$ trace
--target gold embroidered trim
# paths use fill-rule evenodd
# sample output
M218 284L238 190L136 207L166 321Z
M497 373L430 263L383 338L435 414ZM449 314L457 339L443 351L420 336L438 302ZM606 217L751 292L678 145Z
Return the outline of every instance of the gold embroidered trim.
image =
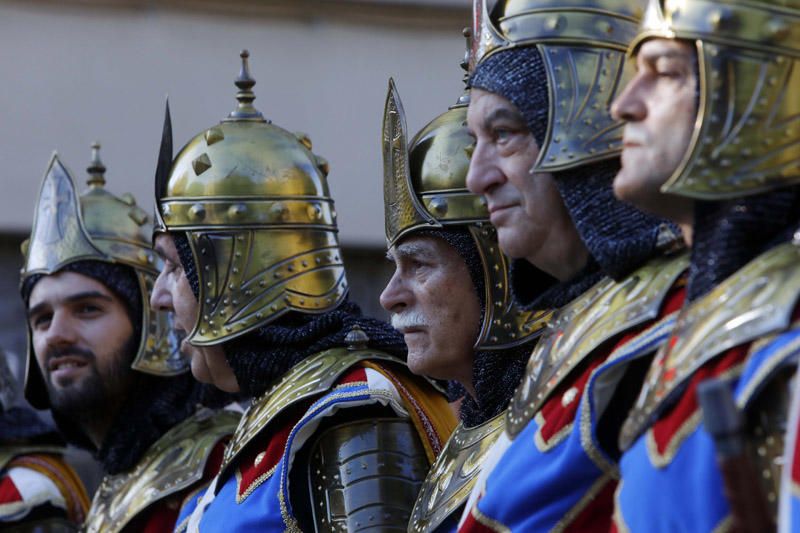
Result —
M273 467L259 477L255 478L251 484L247 488L244 493L240 493L242 478L240 467L237 467L235 473L237 485L236 486L236 503L240 504L246 500L255 490L274 474L278 465L280 464L280 460Z
M759 370L754 377L750 379L748 385L736 401L740 408L747 404L755 392L755 390L774 369L780 364L787 354L796 351L800 349L800 337L789 343L771 356L760 366ZM754 343L748 352L747 361L752 354L762 347L762 343ZM768 338L767 340L774 340L774 338Z
M646 444L648 457L653 466L660 469L665 467L671 463L685 439L695 430L702 420L702 412L698 409L680 426L670 438L670 440L663 454L659 452L654 433L652 428L648 428L646 435Z
M712 531L712 533L725 533L729 532L733 530L733 518L730 514L724 518Z
M497 521L483 514L478 508L476 503L471 510L471 513L477 522L493 530L498 533L511 533L511 531L508 527Z
M589 504L597 495L601 491L605 485L613 480L612 476L604 475L594 482L590 488L584 495L564 516L551 531L551 533L562 533L574 520Z
M619 470L616 464L608 460L603 452L595 446L592 436L593 432L592 430L590 401L588 392L589 386L596 373L603 365L599 365L591 374L581 397L580 433L581 444L588 457L607 475L614 479L619 479Z
M534 419L538 426L534 438L534 442L538 450L542 452L547 452L560 444L570 433L574 425L574 420L561 429L556 433L546 442L541 432L546 421L540 411L535 414Z
M620 502L619 498L623 487L624 479L619 482L619 483L615 492L614 499L614 506L613 521L618 533L630 533L630 529L627 525L622 514Z
M645 436L648 455L651 462L656 468L663 468L670 464L674 459L685 439L695 430L702 420L702 412L699 407L680 427L672 436L664 453L659 453L652 427L648 428ZM731 378L742 372L743 364L737 364L716 377L723 380Z

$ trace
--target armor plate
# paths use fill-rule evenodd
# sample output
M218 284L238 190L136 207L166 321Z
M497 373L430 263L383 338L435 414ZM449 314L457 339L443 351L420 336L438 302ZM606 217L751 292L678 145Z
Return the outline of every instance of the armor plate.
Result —
M145 454L134 469L128 472L104 478L94 497L86 524L86 531L90 533L102 533L120 531L137 515L156 502L189 487L201 479L209 454L219 441L233 432L240 414L228 411L213 412L207 409L202 409L164 434Z
M622 428L620 439L621 448L626 451L653 420L661 407L680 391L680 386L696 371L711 359L727 350L788 327L800 292L800 248L791 242L774 247L753 260L707 294L682 310L672 337L673 341L661 348L650 370L639 398Z
M318 532L358 531L367 528L383 531L405 531L411 509L429 465L425 451L413 424L409 420L379 419L353 422L336 426L324 431L311 447L312 452L308 467L308 478L315 528ZM325 509L324 515L319 509Z
M409 524L408 532L423 532L434 531L465 503L477 480L478 475L492 445L503 430L504 414L501 414L480 425L469 429L459 424L429 472L420 490Z
M688 253L683 253L676 257L659 258L651 261L620 282L605 278L561 310L552 324L534 349L521 384L516 391L507 412L507 431L512 438L518 434L538 411L562 380L574 369L596 348L616 335L657 316L662 302L677 279L688 266L689 260Z

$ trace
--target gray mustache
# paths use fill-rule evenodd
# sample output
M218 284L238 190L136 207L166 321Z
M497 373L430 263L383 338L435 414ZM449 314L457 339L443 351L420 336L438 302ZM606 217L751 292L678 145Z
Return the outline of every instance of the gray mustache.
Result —
M401 330L416 327L424 327L430 325L427 319L420 311L408 311L408 312L393 314L391 317L391 324L394 329Z

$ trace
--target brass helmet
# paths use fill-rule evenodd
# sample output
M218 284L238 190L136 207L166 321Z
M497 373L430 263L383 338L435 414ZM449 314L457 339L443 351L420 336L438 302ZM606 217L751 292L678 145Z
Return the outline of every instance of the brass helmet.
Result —
M614 121L610 114L610 105L624 86L627 78L625 53L631 40L635 37L644 8L644 0L498 0L490 13L486 0L474 0L473 26L473 60L476 65L499 51L522 46L536 46L543 58L548 80L550 109L547 130L534 170L538 172L555 172L618 156L622 148L622 123Z
M306 135L290 133L266 120L253 106L255 81L250 77L247 51L243 51L241 72L236 80L238 107L226 119L198 134L183 147L172 162L171 127L168 108L156 180L156 205L160 226L157 231L186 232L197 268L200 310L197 322L188 337L190 343L200 346L215 345L263 326L292 310L304 313L324 313L340 305L347 293L347 283L337 236L336 215L327 182L328 164L324 159L313 154L311 141Z
M683 39L695 42L698 58L699 84L698 112L690 145L682 162L663 187L662 191L702 199L723 199L756 193L796 183L800 180L800 78L800 0L651 0L640 32L630 47L633 54L645 40L654 38Z
M466 186L466 178L474 142L466 127L466 116L469 99L467 93L453 106L426 125L409 143L403 107L394 81L390 78L384 113L382 144L383 148L384 176L385 226L388 246L392 247L405 237L421 230L459 227L469 231L481 257L485 289L485 309L482 326L474 348L483 350L504 349L518 345L540 334L550 313L539 311L524 311L514 304L509 285L509 261L499 248L496 231L490 223L485 199L469 192Z
M134 197L127 193L118 197L105 190L105 167L99 157L99 143L92 146L92 161L88 169L88 188L79 196L72 176L57 155L53 155L45 175L36 206L31 235L23 244L24 265L21 271L21 285L31 276L54 274L67 265L79 261L99 261L132 267L141 289L142 333L137 352L131 367L135 370L155 375L168 376L180 374L188 370L188 362L179 352L180 340L173 331L171 313L150 311L149 301L151 292L160 267L160 262L151 245L152 224L147 213L137 206ZM46 408L49 404L46 388L32 349L32 331L28 325L28 350L25 393L33 407Z

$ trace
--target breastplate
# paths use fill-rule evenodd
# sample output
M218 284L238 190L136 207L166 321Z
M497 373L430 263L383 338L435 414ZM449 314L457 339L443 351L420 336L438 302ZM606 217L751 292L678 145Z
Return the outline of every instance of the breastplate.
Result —
M651 367L639 398L623 426L620 441L623 450L629 448L633 443L656 418L660 409L678 394L689 377L710 360L730 349L771 333L783 330L789 326L800 289L800 247L787 243L775 247L753 260L705 295L682 310L670 341L660 349Z
M688 252L677 256L657 258L651 261L618 283L606 277L562 309L533 350L522 381L511 401L507 414L506 428L512 438L519 434L565 377L599 346L613 337L647 321L657 317L662 303L677 279L689 265Z
M409 524L409 531L420 532L433 531L464 504L473 488L490 448L502 431L504 419L504 412L482 424L472 428L465 427L461 424L457 427L429 472L417 498Z
M228 411L213 412L207 409L202 409L167 432L149 448L137 465L130 471L111 476L105 476L93 499L85 527L87 532L98 533L116 532L121 530L135 517L151 505L194 484L201 479L210 452L219 441L232 433L239 419L239 414Z

